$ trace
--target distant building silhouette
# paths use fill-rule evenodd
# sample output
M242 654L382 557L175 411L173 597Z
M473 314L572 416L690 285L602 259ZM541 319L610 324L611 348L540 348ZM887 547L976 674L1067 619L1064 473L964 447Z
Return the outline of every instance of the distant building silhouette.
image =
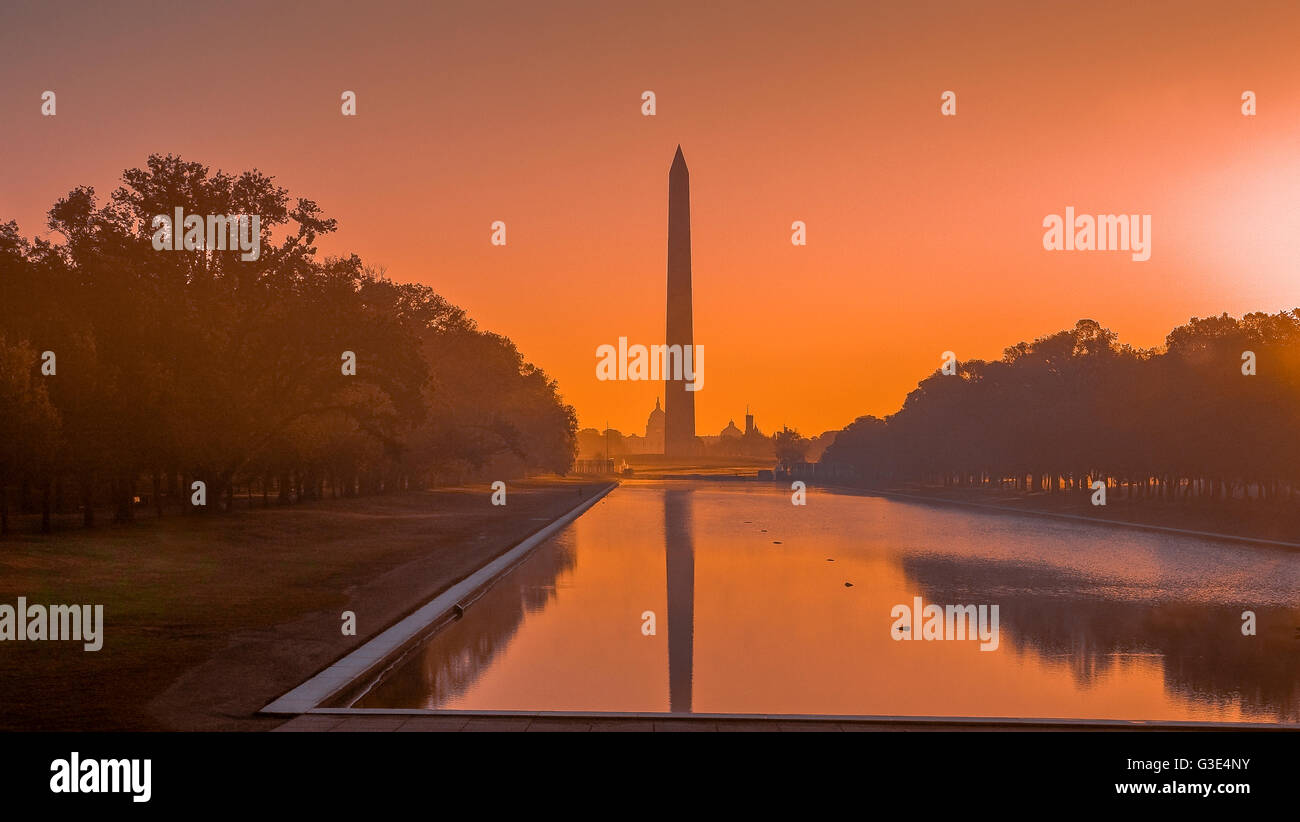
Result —
M687 166L679 145L670 168L668 222L666 341L667 346L680 346L683 352L693 345L692 282L689 178ZM665 431L664 454L668 456L687 456L696 453L694 393L687 390L687 380L665 378Z
M655 406L648 414L644 436L636 434L624 434L615 429L583 428L578 433L578 459L594 461L631 455L665 455L665 435L667 415L657 396ZM754 425L754 415L749 413L747 406L745 415L746 425L744 432L732 420L717 434L693 437L692 450L684 453L696 456L770 456L772 442ZM822 447L832 441L836 432L828 432ZM820 441L813 439L814 446Z
M648 453L664 453L665 441L665 413L660 404L659 398L656 396L656 406L650 413L646 424L644 450Z

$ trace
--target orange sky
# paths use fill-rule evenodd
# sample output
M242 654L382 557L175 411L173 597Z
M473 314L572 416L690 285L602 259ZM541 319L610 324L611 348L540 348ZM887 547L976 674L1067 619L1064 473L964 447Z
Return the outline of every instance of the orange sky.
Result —
M862 413L891 413L948 348L963 358L996 358L1005 346L1094 317L1137 345L1159 344L1168 329L1194 315L1296 307L1300 266L1300 3L1089 3L900 3L882 11L859 3L739 3L700 9L697 3L503 3L454 6L323 3L286 10L239 2L211 11L160 3L120 8L14 3L0 7L0 220L17 219L25 234L44 232L44 211L74 185L92 184L106 197L124 168L143 165L149 152L175 153L232 172L257 167L339 219L340 231L320 246L324 253L357 253L395 278L429 283L554 376L583 424L640 432L662 384L596 381L595 349L604 342L663 342L667 171L678 142L691 170L696 342L706 346L705 387L696 397L698 434L715 433L750 404L765 432L786 423L810 434L843 426ZM1124 254L1046 252L1041 219L1069 205L1081 213L1151 213L1154 253L1144 264ZM1259 116L1242 117L1239 96L1248 88L1258 94ZM958 92L958 117L939 116L940 92ZM58 116L40 117L40 93L58 92ZM357 91L358 117L341 117L339 94ZM508 246L491 247L489 225L507 221ZM790 245L791 221L808 223L808 246ZM658 115L640 116L640 94L656 91Z

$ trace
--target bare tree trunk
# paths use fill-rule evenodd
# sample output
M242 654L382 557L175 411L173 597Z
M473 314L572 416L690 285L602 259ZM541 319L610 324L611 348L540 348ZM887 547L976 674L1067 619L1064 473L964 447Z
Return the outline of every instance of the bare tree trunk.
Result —
M46 534L51 533L52 529L51 522L52 492L52 484L51 480L47 479L43 482L42 491L41 533Z
M125 523L133 521L134 476L115 478L112 484L115 503L115 509L114 522Z
M93 505L94 501L94 487L93 474L87 473L82 476L80 483L81 487L83 510L83 523L84 527L90 528L94 527L95 522L94 509Z

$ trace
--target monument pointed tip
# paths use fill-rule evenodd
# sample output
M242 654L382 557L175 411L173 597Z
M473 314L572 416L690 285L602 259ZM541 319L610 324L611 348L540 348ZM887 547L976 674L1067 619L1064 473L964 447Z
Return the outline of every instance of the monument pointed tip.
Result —
M673 161L673 166L685 165L684 155L680 143L676 149Z

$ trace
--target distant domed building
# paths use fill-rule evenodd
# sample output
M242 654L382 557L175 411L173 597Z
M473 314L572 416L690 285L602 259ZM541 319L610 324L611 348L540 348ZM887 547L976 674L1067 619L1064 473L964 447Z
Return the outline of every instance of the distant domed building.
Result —
M723 439L740 439L743 437L743 433L734 423L734 419L729 421L728 425L720 432L720 437Z
M650 413L646 424L645 447L647 453L663 453L665 440L665 421L666 415L660 404L660 400L656 396L656 406Z

